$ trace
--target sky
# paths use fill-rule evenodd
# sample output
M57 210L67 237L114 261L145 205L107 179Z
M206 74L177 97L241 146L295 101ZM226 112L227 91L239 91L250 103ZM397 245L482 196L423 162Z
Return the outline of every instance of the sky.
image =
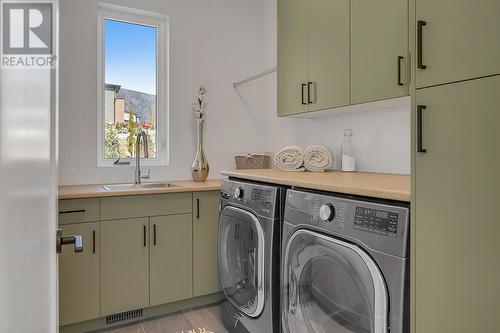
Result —
M156 28L106 19L104 23L105 27L105 82L108 84L115 84L119 85L123 88L150 94L156 95Z

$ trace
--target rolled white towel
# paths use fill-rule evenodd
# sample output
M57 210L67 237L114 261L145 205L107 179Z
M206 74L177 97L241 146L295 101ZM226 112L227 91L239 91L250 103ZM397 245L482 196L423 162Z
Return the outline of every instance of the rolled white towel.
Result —
M329 168L330 168L333 162L333 155L331 151L327 148L323 146L312 146L307 148L304 152L304 165L306 170L316 172L323 172Z
M277 168L284 171L304 171L303 165L304 161L304 149L299 146L289 146L282 149L275 154L274 158L274 162Z

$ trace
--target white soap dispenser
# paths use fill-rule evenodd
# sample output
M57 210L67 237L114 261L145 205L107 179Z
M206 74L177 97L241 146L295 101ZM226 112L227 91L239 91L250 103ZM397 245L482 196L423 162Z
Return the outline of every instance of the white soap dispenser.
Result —
M344 134L344 140L341 147L341 157L342 155L341 164L341 170L344 172L354 172L356 169L356 161L353 155L353 150L351 144L351 138L353 134L352 130L350 128L346 128Z

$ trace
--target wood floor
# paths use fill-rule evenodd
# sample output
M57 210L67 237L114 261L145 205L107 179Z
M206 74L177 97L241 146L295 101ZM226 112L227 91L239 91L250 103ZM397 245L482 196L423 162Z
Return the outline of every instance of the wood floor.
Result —
M185 311L164 317L146 321L136 324L106 331L105 333L229 333L224 327L220 318L220 314L219 305Z

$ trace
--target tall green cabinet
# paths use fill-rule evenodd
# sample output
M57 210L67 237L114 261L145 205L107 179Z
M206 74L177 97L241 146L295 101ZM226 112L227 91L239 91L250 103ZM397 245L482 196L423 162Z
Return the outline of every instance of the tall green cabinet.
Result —
M496 210L500 202L498 193L500 162L498 151L500 136L497 126L500 121L500 74L500 2L492 0L469 1L465 0L410 0L412 71L411 93L412 97L412 222L411 326L413 333L498 332L500 325L500 243L497 238L500 233L500 220Z
M427 151L416 154L416 175L414 205L416 219L413 224L415 235L415 298L416 332L428 333L465 332L498 332L500 325L500 240L500 218L497 211L500 202L499 187L500 156L499 152L500 136L500 76L493 77L418 90L415 96L415 102L422 115L422 148Z

